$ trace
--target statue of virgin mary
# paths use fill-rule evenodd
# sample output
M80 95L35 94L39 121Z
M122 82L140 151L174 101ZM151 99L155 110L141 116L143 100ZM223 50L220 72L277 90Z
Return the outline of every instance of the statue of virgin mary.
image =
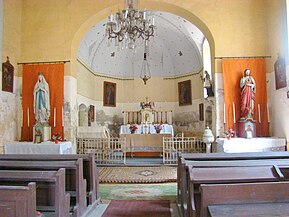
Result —
M38 79L34 87L34 93L33 91L34 99L34 111L36 122L39 123L43 124L48 123L48 122L50 115L50 97L49 86L44 77L43 73L39 72L38 75Z

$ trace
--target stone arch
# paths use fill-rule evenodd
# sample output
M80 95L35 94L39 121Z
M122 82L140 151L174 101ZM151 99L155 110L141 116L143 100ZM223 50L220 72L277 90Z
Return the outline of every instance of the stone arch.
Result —
M156 10L168 12L182 17L186 19L198 27L203 33L207 39L209 43L211 52L211 65L212 69L211 70L213 74L215 71L214 57L215 55L215 44L212 33L203 21L191 12L183 8L176 5L164 2L155 1L151 0L144 0L139 3L139 8L146 8L149 10ZM85 22L83 23L75 34L72 40L71 47L71 75L77 78L76 71L77 73L77 53L79 45L81 41L84 36L91 28L94 24L99 22L109 16L112 11L115 12L118 10L118 3L115 3L110 5L110 6L99 11Z

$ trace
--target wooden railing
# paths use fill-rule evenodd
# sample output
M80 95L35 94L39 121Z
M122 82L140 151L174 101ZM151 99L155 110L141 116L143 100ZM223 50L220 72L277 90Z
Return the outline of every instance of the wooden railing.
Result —
M164 137L163 140L163 164L177 164L177 154L180 153L205 153L206 151L206 145L202 140L202 139L194 137Z
M101 164L125 164L126 162L126 139L124 138L77 138L77 153L80 154L86 154L93 153L95 156L96 163Z

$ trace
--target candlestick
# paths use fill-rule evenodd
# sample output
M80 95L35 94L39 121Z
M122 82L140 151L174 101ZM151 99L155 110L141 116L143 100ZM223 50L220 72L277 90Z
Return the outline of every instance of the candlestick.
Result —
M234 123L236 123L236 119L235 110L235 106L233 101L233 117Z
M56 125L56 107L54 107L54 128Z
M268 119L268 123L270 123L270 117L269 112L270 114L269 110L269 107L267 103L267 111Z
M224 102L224 124L226 124L226 107Z
M64 119L63 106L62 107L62 115L61 113L62 117L61 115L62 119L62 127L64 127Z
M259 123L261 123L261 119L260 108L260 104L258 104L258 115Z
M29 128L30 124L30 120L28 119L30 119L29 114L29 108L28 106L27 113L27 123Z

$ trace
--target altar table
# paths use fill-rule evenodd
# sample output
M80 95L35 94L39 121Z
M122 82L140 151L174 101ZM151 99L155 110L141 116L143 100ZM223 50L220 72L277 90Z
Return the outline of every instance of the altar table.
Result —
M171 134L122 134L121 133L120 138L126 138L126 146L127 152L162 152L163 150L163 137L171 137Z
M156 134L155 125L153 124L146 125L142 124L138 124L140 125L135 125L137 126L137 130L136 130L135 134ZM173 126L169 124L162 124L162 128L160 132L162 134L171 134L172 136L174 135ZM129 124L127 125L122 125L120 129L120 134L131 134L130 129L129 130L130 125Z
M254 138L250 139L242 138L232 138L229 140L225 138L219 138L216 140L217 144L216 148L216 152L234 153L243 152L258 152L279 151L285 151L286 147L286 142L285 138L265 137L261 138Z
M8 142L4 143L4 153L7 154L73 154L72 151L72 143L69 141L64 142L60 142L56 145L55 143L50 141L46 141L46 142L39 143L27 142Z

